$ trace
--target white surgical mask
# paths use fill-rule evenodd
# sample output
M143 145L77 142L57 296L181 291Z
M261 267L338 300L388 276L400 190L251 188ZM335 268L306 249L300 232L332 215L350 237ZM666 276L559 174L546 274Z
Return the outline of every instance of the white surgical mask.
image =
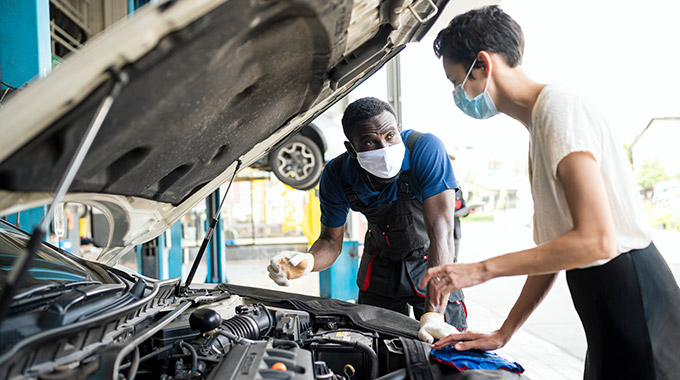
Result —
M379 178L388 179L395 177L400 172L405 153L405 147L403 142L383 148L361 152L357 152L357 158L359 165L369 173Z

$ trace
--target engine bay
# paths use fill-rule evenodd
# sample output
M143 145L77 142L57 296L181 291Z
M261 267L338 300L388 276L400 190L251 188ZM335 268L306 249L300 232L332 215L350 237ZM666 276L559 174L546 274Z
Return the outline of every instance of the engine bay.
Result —
M522 378L518 373L502 370L469 370L461 372L457 368L441 364L429 356L430 345L417 339L419 321L391 310L333 299L230 284L200 284L193 288L182 286L177 279L155 281L109 267L110 272L128 291L109 292L110 285L85 283L80 288L72 289L77 283L69 283L66 289L45 288L48 293L35 291L23 296L0 330L0 377L10 379L108 379L129 380L140 379L185 380L250 379L328 379L332 380L375 379L383 380L449 378L470 378L483 379Z
M227 299L187 310L137 347L120 364L118 377L122 379L334 379L376 379L380 373L388 373L403 367L403 356L400 350L399 338L386 339L376 332L365 330L339 315L318 315L298 310L268 306L247 297L232 295Z

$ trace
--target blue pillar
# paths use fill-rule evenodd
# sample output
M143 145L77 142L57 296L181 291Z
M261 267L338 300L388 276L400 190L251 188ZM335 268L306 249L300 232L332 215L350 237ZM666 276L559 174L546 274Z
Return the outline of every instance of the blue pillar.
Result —
M181 222L178 222L168 230L149 242L136 246L138 272L146 276L158 279L164 279L182 276L182 266L183 262L182 251L182 229Z
M32 209L26 210L16 214L7 215L6 220L10 223L15 225L26 232L30 233L39 225L47 211L47 206L42 206Z
M128 14L132 14L137 9L148 3L155 4L159 1L157 0L128 0Z
M137 272L143 274L143 258L142 245L137 245L136 247L135 245L135 249L137 260Z
M182 247L182 226L181 222L178 222L170 228L170 234L171 237L168 249L168 273L170 278L178 277L182 277L182 266L183 262Z
M51 54L49 8L49 0L0 0L0 79L11 86L19 88L32 79L47 75L51 69ZM46 212L46 207L43 206L8 216L7 220L30 233L40 223ZM6 89L4 85L0 84L0 89Z
M33 78L46 76L51 71L51 54L49 8L49 0L0 0L0 79L4 82L17 88L22 86Z
M215 230L206 249L207 263L207 270L206 283L218 283L227 281L226 277L222 269L222 260L224 249L224 242L221 217L215 226ZM205 227L207 232L210 223L215 216L219 208L220 196L219 188L206 198L206 204L207 222Z
M168 252L167 247L168 241L166 233L163 233L156 238L158 248L157 255L158 253L157 260L158 279L166 279L168 278L166 269L168 260L167 261Z
M358 268L358 241L347 241L343 243L342 252L331 267L319 273L320 291L321 296L327 298L333 298L345 301L357 301L359 289L356 283Z

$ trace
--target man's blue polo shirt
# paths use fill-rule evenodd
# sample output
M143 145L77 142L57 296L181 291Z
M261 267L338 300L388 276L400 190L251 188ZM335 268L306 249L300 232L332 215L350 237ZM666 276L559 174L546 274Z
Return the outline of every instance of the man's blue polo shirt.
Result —
M325 167L321 177L319 195L321 206L321 223L328 227L339 227L345 224L350 206L345 195L341 181L350 184L357 197L368 207L378 207L392 203L398 200L397 187L397 181L392 182L380 191L372 191L360 176L358 169L358 162L346 153L328 162ZM423 202L423 200L449 189L454 189L458 188L447 152L441 140L432 134L424 134L417 141L411 152L407 147L402 165L401 172L411 169L412 184L411 189L413 198ZM336 159L343 159L342 170L339 175L333 164ZM406 130L401 133L402 139L405 143L412 130Z

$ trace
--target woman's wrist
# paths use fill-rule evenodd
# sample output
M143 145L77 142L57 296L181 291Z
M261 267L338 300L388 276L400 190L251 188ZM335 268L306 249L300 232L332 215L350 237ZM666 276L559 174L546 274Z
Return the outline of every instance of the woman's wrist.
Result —
M509 328L504 324L501 328L497 330L497 334L502 343L502 346L504 346L509 342L513 335L515 331L514 329Z
M479 280L480 280L479 283L483 283L486 282L491 279L494 278L493 274L491 272L491 267L488 259L483 261L479 262L477 268L477 272Z

